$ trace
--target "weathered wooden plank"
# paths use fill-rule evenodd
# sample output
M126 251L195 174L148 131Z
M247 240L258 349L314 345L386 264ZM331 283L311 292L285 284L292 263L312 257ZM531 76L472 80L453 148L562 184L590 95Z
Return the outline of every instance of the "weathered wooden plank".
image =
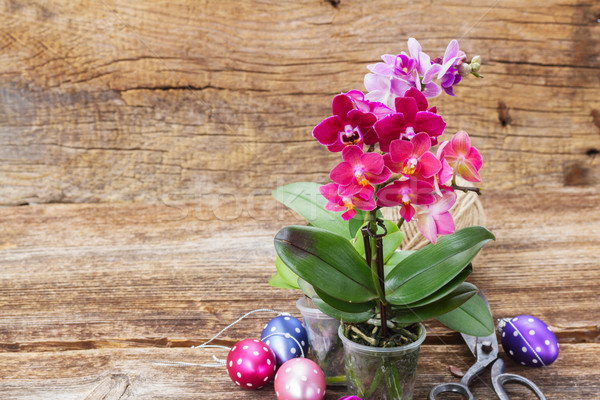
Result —
M221 211L237 217L222 219L194 205L175 204L171 206L131 203L95 205L46 205L0 209L0 271L0 350L15 351L151 346L186 346L202 342L246 312L266 306L298 315L293 304L300 293L268 287L267 280L274 272L272 239L279 228L299 220L278 207L273 199L256 197L251 200L256 210L268 210L249 217L247 203L223 204ZM471 280L486 291L496 318L531 313L548 322L563 342L599 341L600 295L596 287L600 266L594 251L600 244L600 215L597 211L600 195L597 190L560 189L522 193L486 192L483 198L490 228L498 239L486 247L477 260ZM269 314L252 316L222 337L227 340L241 335L255 337ZM460 339L442 327L433 324L430 335L455 343Z
M430 54L442 52L447 41L456 36L469 54L480 53L484 59L484 81L466 80L457 90L457 99L440 98L438 104L451 134L461 127L471 132L488 163L483 173L486 186L506 189L524 187L598 186L600 179L596 149L600 148L600 130L594 123L593 112L600 110L600 53L598 3L578 1L444 1L431 5L391 0L373 2L343 1L336 7L323 0L293 2L219 1L164 3L65 1L46 2L13 0L0 2L0 181L3 187L0 204L63 202L160 201L182 200L201 204L206 194L265 194L278 184L301 180L324 181L338 157L327 153L310 137L311 128L328 115L332 94L361 87L366 65L376 61L380 54L402 51L407 37L416 36ZM498 108L502 103L507 114L500 123Z
M275 398L272 383L257 391L248 391L237 388L228 377L224 367L214 368L195 366L182 367L157 365L153 362L183 361L200 364L213 362L212 353L222 358L226 356L226 350L207 352L190 349L102 349L78 351L31 353L0 353L2 368L0 384L0 396L17 400L48 398L73 399L162 399L226 399L230 398L253 399ZM507 361L508 371L529 377L544 391L548 399L588 400L596 397L599 389L600 376L597 364L600 344L562 344L560 358L547 369L528 369ZM449 373L449 364L465 370L475 361L465 345L426 345L421 348L415 392L415 399L424 399L432 386L442 382L453 382L458 380ZM488 377L484 376L474 384L473 393L480 399L495 399ZM530 399L532 395L511 384L509 391L512 399ZM334 400L345 394L343 388L329 388L324 400Z

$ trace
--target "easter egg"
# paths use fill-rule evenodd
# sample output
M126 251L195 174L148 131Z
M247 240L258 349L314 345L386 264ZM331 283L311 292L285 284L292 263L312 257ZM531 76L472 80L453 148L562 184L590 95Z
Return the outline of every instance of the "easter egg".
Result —
M260 337L271 349L275 353L278 367L289 360L297 357L306 356L308 349L308 342L307 333L301 322L297 319L288 315L280 315L270 320L265 326Z
M559 351L558 342L555 335L545 323L538 318L528 315L521 315L513 318L506 318L499 321L498 328L501 338L501 342L505 352L515 361L522 365L533 367L547 366L554 362L558 356Z
M294 358L284 363L279 369L275 377L274 386L278 400L320 400L324 397L326 388L326 380L323 372L317 364L309 359L305 358Z
M276 361L275 356L269 347L264 343L258 340L252 339L246 339L237 343L230 351L227 356L226 365L230 378L239 386L245 389L258 389L264 386L274 377L276 369Z

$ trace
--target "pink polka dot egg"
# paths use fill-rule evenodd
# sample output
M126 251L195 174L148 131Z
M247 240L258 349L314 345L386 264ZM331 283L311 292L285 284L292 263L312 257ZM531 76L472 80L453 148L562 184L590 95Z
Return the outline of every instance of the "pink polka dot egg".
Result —
M305 358L294 358L285 362L279 369L275 377L274 386L276 394L278 400L322 400L325 394L326 386L326 380L323 372L317 364L309 359Z
M237 343L230 351L227 357L226 366L230 377L235 384L243 388L252 390L261 388L267 384L274 377L276 369L276 361L275 356L270 348L264 342L254 339L246 339Z

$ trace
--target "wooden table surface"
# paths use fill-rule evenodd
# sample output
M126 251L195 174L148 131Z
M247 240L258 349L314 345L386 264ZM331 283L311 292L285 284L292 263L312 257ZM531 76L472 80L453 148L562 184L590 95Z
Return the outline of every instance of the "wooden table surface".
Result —
M212 362L212 353L224 359L226 350L190 350L248 311L266 307L300 316L294 305L300 293L268 287L267 280L274 271L272 237L284 224L296 222L294 217L280 209L274 214L248 216L246 208L237 219L204 221L197 206L144 205L125 203L100 205L44 205L1 209L0 241L2 245L0 291L0 375L0 397L26 399L42 398L73 399L129 398L134 399L275 398L271 385L257 392L240 390L230 381L224 368L160 366L153 361ZM507 198L503 192L488 192L484 198L490 228L498 237L477 257L471 281L485 290L496 318L532 313L550 324L560 341L560 357L547 370L525 368L508 361L510 371L522 374L536 381L550 399L595 399L600 388L600 333L598 325L600 310L598 249L600 245L600 213L594 212L600 199L599 190L562 190L520 194ZM422 348L415 399L424 399L433 383L455 380L447 368L452 364L466 370L473 360L459 336L438 325L428 325L428 338ZM229 346L244 338L259 338L262 327L272 314L254 314L223 334L217 343ZM474 388L480 399L494 399L485 376ZM278 210L274 199L256 198L261 208ZM331 390L325 399L336 399L343 390ZM531 399L516 389L515 399ZM583 206L569 207L575 196Z
M599 2L579 0L482 0L414 2L406 0L203 0L155 1L117 0L0 0L0 355L0 399L275 399L271 384L261 391L242 391L231 382L223 368L159 365L155 362L207 363L227 352L192 349L250 310L267 307L299 316L294 304L300 293L269 287L267 281L275 271L273 237L281 227L300 221L268 196L275 187L297 181L328 182L328 173L338 160L312 139L310 130L330 113L331 97L343 91L361 88L366 65L376 62L381 54L406 51L406 38L416 36L429 54L441 55L450 39L457 38L468 55L482 54L484 80L466 79L456 88L457 98L442 96L433 101L448 123L447 134L466 129L485 158L482 199L490 230L498 237L475 259L471 281L486 292L495 318L531 313L548 323L560 339L560 358L547 369L527 369L509 361L507 369L533 379L551 400L600 399L600 6ZM450 364L466 370L474 360L458 335L436 324L428 324L428 337L421 350L415 399L424 400L431 385L456 379L448 371ZM216 343L229 346L244 338L257 338L270 314L254 314L223 334ZM478 399L495 399L485 374L473 389ZM517 386L511 386L512 399L532 398ZM336 400L345 391L332 388L325 400Z

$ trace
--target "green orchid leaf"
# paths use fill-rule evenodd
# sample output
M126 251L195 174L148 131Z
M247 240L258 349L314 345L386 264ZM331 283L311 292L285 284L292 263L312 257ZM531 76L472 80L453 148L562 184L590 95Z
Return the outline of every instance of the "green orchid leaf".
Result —
M280 257L277 257L275 263L277 271L280 276L291 288L296 289L300 289L298 282L298 276L282 261Z
M398 248L402 242L404 235L399 229L397 225L393 222L388 220L383 220L387 230L387 235L382 240L383 244L384 262L387 262L388 260ZM353 245L359 254L364 257L365 253L364 246L364 240L362 234L359 228L355 236Z
M386 279L388 275L394 268L397 265L403 260L415 252L415 250L396 250L389 258L386 262L384 266L384 272Z
M367 311L359 313L347 313L336 309L330 306L317 296L312 298L313 302L318 309L331 317L345 322L358 323L367 321L369 319L374 317L374 313L371 311Z
M322 195L319 190L320 185L312 182L297 182L278 188L272 192L272 196L277 200L299 214L308 221L310 225L332 232L344 237L349 240L353 238L355 233L356 225L362 225L365 216L364 212L357 212L357 215L349 221L344 221L339 212L333 212L325 209L327 201Z
M480 337L484 337L493 333L495 328L493 318L487 305L480 296L474 296L465 303L459 307L443 315L437 317L437 320L449 328L469 335Z
M466 267L485 244L494 238L493 234L483 227L476 226L462 229L451 235L441 237L436 245L430 244L410 255L393 268L386 278L386 299L392 304L409 304L422 299L432 294L448 283Z
M279 273L275 273L268 282L270 286L286 289L298 289L297 287L291 286Z
M419 307L397 310L393 309L395 315L392 319L392 322L404 325L410 324L434 318L447 313L455 309L463 304L476 295L478 291L477 287L467 282L463 282L450 293L446 296L432 303Z
M372 309L376 306L376 302L372 301L363 303L352 303L337 299L328 295L322 291L315 288L315 292L319 298L332 307L340 311L350 313L359 313L367 311Z
M275 248L282 260L293 272L316 288L335 298L349 302L363 303L376 299L377 295L373 282L370 269L363 258L356 252L348 240L343 237L319 228L303 226L288 226L277 233L275 237Z
M435 302L445 297L455 290L459 285L465 281L472 271L472 265L468 263L468 266L464 269L454 278L448 283L438 290L429 296L415 302L408 304L395 305L398 309L405 308L411 308L424 306L431 303Z
M316 294L316 293L312 285L311 285L303 279L299 277L298 278L298 284L300 288L305 294L307 296L311 298L317 295Z

